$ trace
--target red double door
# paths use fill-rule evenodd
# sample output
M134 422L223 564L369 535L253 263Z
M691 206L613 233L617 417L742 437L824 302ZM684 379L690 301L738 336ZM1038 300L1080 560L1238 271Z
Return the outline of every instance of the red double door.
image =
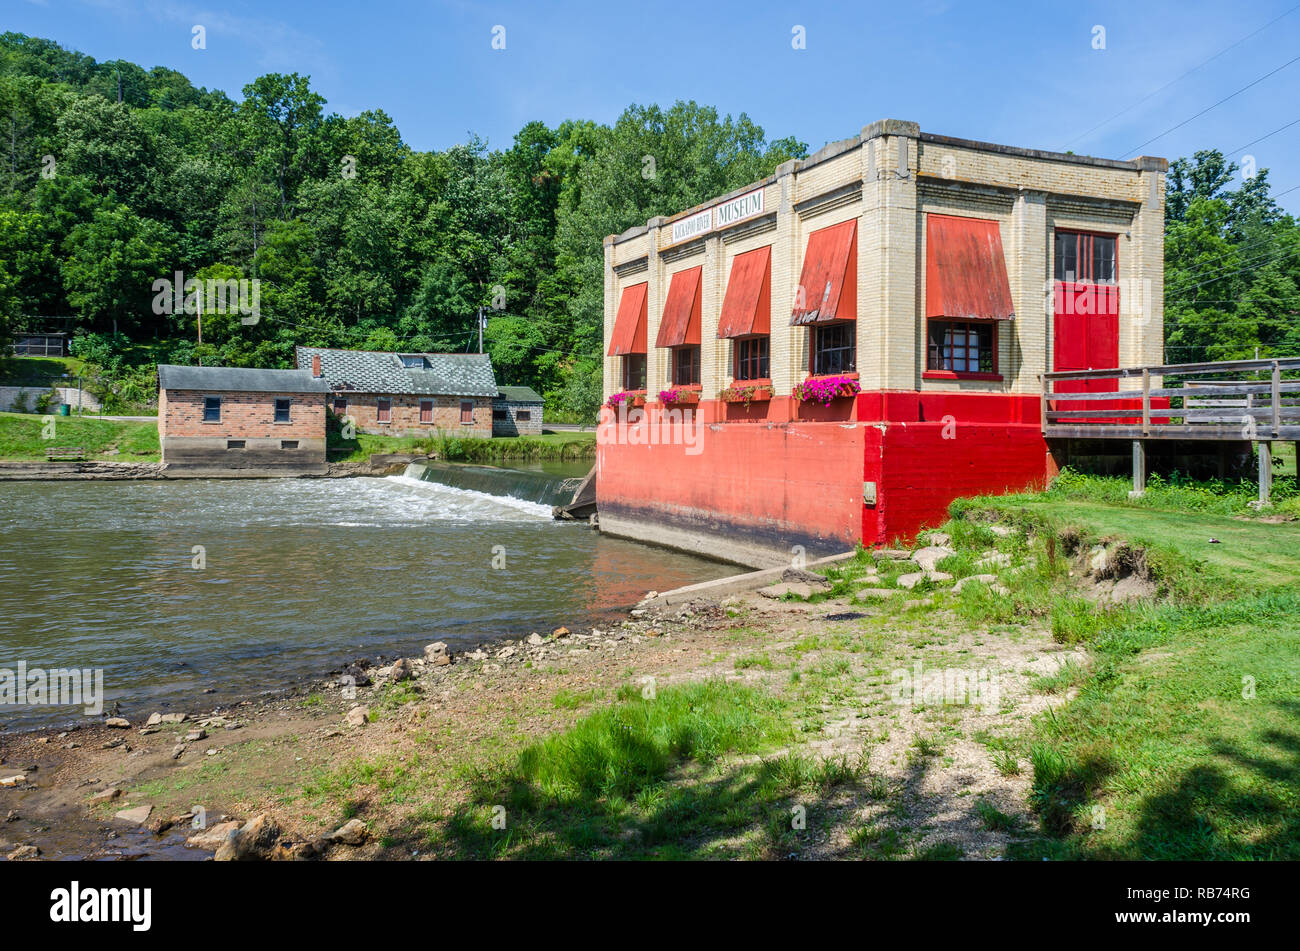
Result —
M1059 372L1118 368L1119 314L1118 286L1111 284L1056 282L1054 298L1054 345L1053 370ZM1114 392L1118 390L1118 378L1095 380L1065 380L1055 382L1054 390L1061 393ZM1119 409L1122 405L1115 401L1072 401L1063 401L1055 408L1064 410L1103 409ZM1117 420L1075 418L1069 422L1113 422Z

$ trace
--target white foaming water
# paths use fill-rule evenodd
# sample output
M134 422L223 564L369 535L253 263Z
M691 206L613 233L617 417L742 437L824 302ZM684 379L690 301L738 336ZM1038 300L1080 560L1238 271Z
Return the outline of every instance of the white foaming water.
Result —
M451 518L470 517L477 519L512 520L552 519L550 506L505 496L493 495L473 490L462 489L400 475L386 476L383 481L399 486L421 502L421 513L426 516Z

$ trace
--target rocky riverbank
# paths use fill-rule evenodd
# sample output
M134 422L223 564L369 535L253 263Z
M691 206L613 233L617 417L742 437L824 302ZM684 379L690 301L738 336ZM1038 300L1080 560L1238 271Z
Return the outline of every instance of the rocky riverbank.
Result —
M76 858L215 858L219 860L348 858L370 856L381 850L368 823L352 818L331 828L307 827L293 816L257 810L241 783L214 782L203 794L187 793L195 784L182 781L163 793L167 781L186 771L221 775L247 766L257 782L274 778L275 767L257 756L282 746L308 747L320 762L336 761L357 750L384 746L377 733L402 732L401 719L419 706L443 707L440 699L459 692L520 688L507 682L557 658L603 662L630 655L643 643L668 638L661 616L650 622L642 615L610 630L571 631L565 627L455 653L442 641L428 645L420 657L357 658L316 680L290 688L282 696L184 712L154 712L139 722L111 715L79 727L0 736L0 802L6 819L0 827L0 852L10 860ZM702 605L703 615L688 607L676 613L687 628L718 612Z

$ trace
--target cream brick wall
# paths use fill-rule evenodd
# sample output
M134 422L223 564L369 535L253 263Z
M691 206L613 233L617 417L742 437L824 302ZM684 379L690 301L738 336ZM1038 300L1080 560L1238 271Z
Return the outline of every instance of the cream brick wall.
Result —
M654 346L672 273L702 264L702 383L706 400L731 381L731 342L717 340L717 322L735 255L768 244L772 246L771 372L776 393L784 396L807 375L807 329L788 325L809 233L854 218L858 218L858 369L863 389L915 390L919 389L1038 393L1038 375L1050 367L1052 349L1050 300L1053 228L1076 228L1117 234L1121 306L1120 365L1156 364L1163 360L1163 159L1142 158L1129 162L1088 159L923 134L915 123L886 119L864 128L859 136L833 143L805 160L785 163L772 177L671 217L653 219L645 226L605 240L605 347L607 351L621 290L631 284L647 281L648 387L652 396L670 382L668 354ZM1001 382L924 380L925 215L932 212L997 220L1001 232L1016 319L1002 324L998 340ZM681 246L671 246L671 221L757 187L764 187L764 215ZM620 388L618 360L607 357L604 377L607 396ZM775 227L755 233L754 227L775 211ZM622 267L643 259L646 267L635 274Z

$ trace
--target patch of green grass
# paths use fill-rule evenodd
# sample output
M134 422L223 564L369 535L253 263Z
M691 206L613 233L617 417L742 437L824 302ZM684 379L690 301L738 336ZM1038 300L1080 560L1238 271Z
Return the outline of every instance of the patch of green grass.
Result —
M552 699L553 706L558 709L577 709L593 702L598 697L598 692L594 690L580 691L573 691L566 689L561 689L555 693Z
M975 809L984 827L991 831L998 831L1009 832L1016 831L1020 825L1019 817L1009 815L1003 812L986 800L980 799L975 802Z
M0 413L0 460L45 460L47 447L80 447L87 451L87 458L136 462L159 461L160 453L156 422L101 420L93 417L53 416L47 421L42 416L31 414Z
M634 691L618 704L589 714L569 729L526 748L510 762L483 772L474 781L470 801L442 820L430 824L426 845L452 857L646 857L669 858L757 855L772 857L799 850L801 831L794 818L821 812L818 798L863 780L864 762L852 757L819 760L793 750L763 758L762 753L796 739L787 707L774 693L729 681L713 680L661 689L654 700L644 700Z

